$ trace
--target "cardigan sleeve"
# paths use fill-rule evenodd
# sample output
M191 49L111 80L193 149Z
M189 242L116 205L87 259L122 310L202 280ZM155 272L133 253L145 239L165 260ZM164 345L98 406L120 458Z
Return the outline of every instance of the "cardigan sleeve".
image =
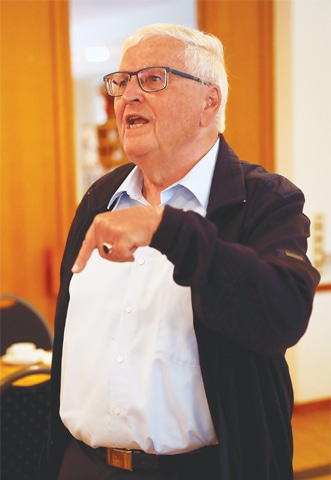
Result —
M220 208L206 219L194 212L184 212L167 206L161 223L152 240L151 246L164 253L174 265L174 279L178 284L191 287L193 311L196 319L209 329L233 340L254 351L264 354L283 352L298 341L306 329L311 312L314 293L320 277L306 256L307 240L309 233L309 221L302 211L304 200L302 192L281 177L268 173L264 178L254 178L247 182L248 200L240 205Z

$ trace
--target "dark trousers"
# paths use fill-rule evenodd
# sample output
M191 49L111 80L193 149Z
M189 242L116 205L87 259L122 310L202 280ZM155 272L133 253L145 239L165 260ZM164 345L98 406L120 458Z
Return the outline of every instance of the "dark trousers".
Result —
M102 462L97 458L87 454L78 441L73 439L66 450L58 479L59 480L208 480L219 480L219 462L217 453L217 449L212 451L215 452L208 458L203 457L203 461L197 456L190 457L190 455L182 456L180 463L174 467L150 471L142 472L132 472L120 469L110 466Z

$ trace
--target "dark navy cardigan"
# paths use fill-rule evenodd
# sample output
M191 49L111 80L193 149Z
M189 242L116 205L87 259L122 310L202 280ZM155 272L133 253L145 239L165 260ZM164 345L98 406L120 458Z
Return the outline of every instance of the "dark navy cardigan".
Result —
M263 168L240 160L220 134L220 145L205 218L194 212L186 212L166 206L162 221L152 240L151 246L164 254L174 265L174 281L191 288L195 330L199 349L201 369L210 409L219 442L221 470L220 480L292 480L292 441L291 420L293 401L292 385L284 355L287 348L295 344L305 332L311 312L313 297L320 276L306 257L310 223L303 213L304 196L296 186L280 175L266 172ZM44 478L55 478L66 444L70 437L59 416L59 406L62 342L69 296L68 289L71 277L71 269L87 230L95 215L106 210L110 198L132 169L133 164L127 164L104 176L91 186L78 208L69 233L61 268L61 283L56 312L52 376L52 419L51 438L48 452L49 470Z

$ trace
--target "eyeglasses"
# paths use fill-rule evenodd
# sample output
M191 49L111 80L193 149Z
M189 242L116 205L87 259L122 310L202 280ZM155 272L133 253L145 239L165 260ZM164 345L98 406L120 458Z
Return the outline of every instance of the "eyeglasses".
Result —
M135 72L119 72L111 73L103 77L107 93L111 96L117 97L122 96L128 84L133 76L137 76L139 85L144 92L155 92L163 90L168 86L169 76L169 72L195 81L207 85L211 85L211 84L187 73L166 67L162 66L155 66L142 69Z

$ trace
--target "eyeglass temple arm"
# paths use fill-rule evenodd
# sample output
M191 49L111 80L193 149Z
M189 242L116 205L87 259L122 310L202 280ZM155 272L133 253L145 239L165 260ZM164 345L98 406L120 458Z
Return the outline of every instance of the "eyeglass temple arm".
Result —
M174 69L170 69L169 67L168 71L177 75L179 75L186 78L191 79L200 83L207 85L211 85L211 83L210 82L206 82L197 77L194 76L181 71L176 70Z

